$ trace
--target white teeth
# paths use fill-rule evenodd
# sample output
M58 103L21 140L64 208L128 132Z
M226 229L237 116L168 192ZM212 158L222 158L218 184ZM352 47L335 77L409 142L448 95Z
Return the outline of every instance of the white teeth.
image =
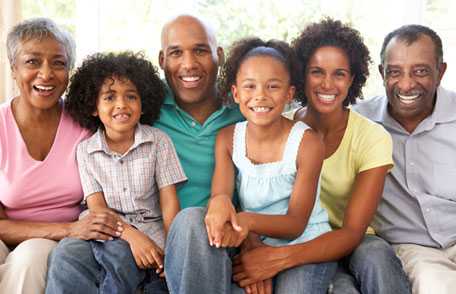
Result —
M396 95L402 100L406 100L408 101L413 100L419 97L419 94L411 95L410 96L398 94Z
M124 120L129 118L130 116L130 115L123 113L119 113L121 114L117 114L113 116L114 118L115 119Z
M50 91L54 89L56 87L52 86L48 86L36 85L35 86L38 90L45 91Z
M254 112L258 112L262 113L270 111L270 108L268 107L252 107L252 109Z
M334 100L335 100L336 96L337 95L322 94L318 94L318 96L321 100L325 101L330 102Z
M198 76L188 76L184 77L181 77L182 80L186 82L194 82L199 80L201 78Z

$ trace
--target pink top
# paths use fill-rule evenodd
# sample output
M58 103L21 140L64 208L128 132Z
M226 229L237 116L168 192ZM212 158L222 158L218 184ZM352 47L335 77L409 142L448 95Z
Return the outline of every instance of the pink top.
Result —
M88 132L75 123L67 113L63 111L60 120L55 139L48 155L43 161L37 161L31 157L24 142L11 110L11 101L0 105L0 201L4 208L6 214L10 219L49 222L67 222L76 220L80 212L80 204L83 194L76 161L76 148L79 142L88 136Z

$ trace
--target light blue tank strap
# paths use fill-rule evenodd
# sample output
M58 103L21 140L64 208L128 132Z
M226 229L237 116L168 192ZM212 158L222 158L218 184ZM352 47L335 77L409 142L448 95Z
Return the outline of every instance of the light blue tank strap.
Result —
M300 143L305 131L310 128L308 125L303 122L299 121L297 121L293 126L289 134L284 152L283 159L285 161L291 161L295 162L297 158Z
M238 167L244 166L246 158L246 143L245 139L246 133L246 129L247 121L243 121L245 122L239 122L235 124L235 126L233 134L233 150L232 159L235 165Z

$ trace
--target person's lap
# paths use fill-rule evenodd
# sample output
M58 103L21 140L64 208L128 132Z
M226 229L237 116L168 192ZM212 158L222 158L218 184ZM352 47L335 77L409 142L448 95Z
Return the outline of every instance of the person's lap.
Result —
M2 257L0 264L0 289L6 293L31 293L42 292L45 286L48 256L51 251L57 244L55 241L41 238L33 238L22 242L11 251L4 243L0 241L0 254Z
M410 280L413 294L439 293L446 294L453 293L456 288L456 244L446 249L434 248L411 244L401 244L393 246L397 254L402 261L406 273Z
M209 246L207 235L204 223L204 217L206 212L205 208L189 208L180 212L176 217L169 231L166 250L165 269L168 280L168 284L172 293L243 293L242 289L233 284L231 279L232 269L231 258L233 254L232 250L219 249ZM275 293L325 293L331 279L336 269L336 263L324 263L300 266L280 273L274 280Z
M374 235L366 235L360 245L354 250L352 254L339 261L339 266L336 274L333 280L330 293L339 294L356 294L361 293L365 294L398 293L410 293L410 287L406 276L402 268L402 264L396 255L391 245L381 238Z
M88 241L70 238L65 238L59 244L52 253L49 259L49 265L48 282L46 288L46 293L61 293L61 289L65 289L65 293L98 293L100 286L104 286L102 282L105 277L105 273L102 266L109 268L116 273L118 279L122 280L120 286L117 282L117 289L122 289L126 287L132 287L144 280L145 273L138 269L132 256L128 243L123 240L119 240L107 241L102 244L97 244L96 241ZM157 283L155 279L151 279L152 285L145 285L146 289L145 293L149 293L154 290L154 286L161 287L164 283ZM104 289L110 293L114 289Z

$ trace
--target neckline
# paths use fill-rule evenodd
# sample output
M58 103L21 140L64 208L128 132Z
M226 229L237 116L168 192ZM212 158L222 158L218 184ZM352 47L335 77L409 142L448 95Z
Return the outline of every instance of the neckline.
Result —
M254 163L251 159L247 157L247 129L248 121L244 121L244 134L241 134L243 139L243 143L241 147L242 149L242 154L245 159L249 164L250 165L254 167L261 167L272 166L284 163L286 158L286 154L288 150L289 146L291 142L290 142L292 135L298 124L304 124L303 122L299 121L294 121L293 125L290 129L288 133L287 139L280 160L276 161L260 163Z
M60 131L61 127L64 117L64 109L62 105L62 100L60 99L58 103L61 108L61 111L59 120L56 132L52 143L48 153L47 154L43 160L38 160L31 156L30 152L20 130L16 120L12 112L12 101L15 99L11 99L8 109L8 113L14 125L16 133L16 136L19 136L22 144L24 148L26 151L28 158L32 161L36 163L44 164L52 154L58 137L60 136Z
M348 114L348 119L346 128L345 128L343 136L339 144L336 149L328 158L324 159L324 162L329 161L333 158L334 158L336 154L340 152L342 146L344 145L348 135L347 136L348 131L351 126L352 114L352 110L350 109L348 109L349 113Z

